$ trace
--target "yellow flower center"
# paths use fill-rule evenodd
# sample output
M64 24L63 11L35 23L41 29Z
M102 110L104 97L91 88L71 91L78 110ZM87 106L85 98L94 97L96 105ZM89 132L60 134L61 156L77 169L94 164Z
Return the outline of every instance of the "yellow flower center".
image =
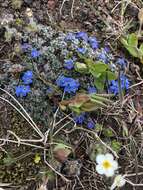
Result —
M106 160L103 162L103 166L106 170L107 169L111 168L112 165L111 164L108 160Z

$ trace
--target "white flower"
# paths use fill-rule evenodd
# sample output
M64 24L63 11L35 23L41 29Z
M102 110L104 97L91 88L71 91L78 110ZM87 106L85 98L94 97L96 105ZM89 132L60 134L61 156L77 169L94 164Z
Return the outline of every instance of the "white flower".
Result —
M115 178L113 183L110 189L111 190L113 190L117 187L121 187L125 185L126 181L122 175L117 175Z
M104 174L108 177L110 177L114 175L115 170L119 169L118 168L118 164L116 160L115 162L113 155L108 153L104 155L102 154L97 155L96 160L97 164L96 169L97 172L102 175Z

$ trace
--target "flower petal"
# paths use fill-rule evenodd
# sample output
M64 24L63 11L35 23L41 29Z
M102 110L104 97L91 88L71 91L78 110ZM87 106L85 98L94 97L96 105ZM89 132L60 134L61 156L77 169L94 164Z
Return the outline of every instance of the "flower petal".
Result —
M101 154L99 154L98 156L97 154L96 161L99 165L100 164L105 160L105 155Z
M113 155L109 153L105 154L105 156L108 161L112 162L114 159Z
M117 161L112 161L112 165L114 170L117 170L118 169L118 165Z
M101 174L101 175L105 173L105 171L103 167L101 166L103 165L97 165L96 168L97 173Z
M114 175L114 170L115 169L111 168L105 171L105 175L108 177L110 177Z

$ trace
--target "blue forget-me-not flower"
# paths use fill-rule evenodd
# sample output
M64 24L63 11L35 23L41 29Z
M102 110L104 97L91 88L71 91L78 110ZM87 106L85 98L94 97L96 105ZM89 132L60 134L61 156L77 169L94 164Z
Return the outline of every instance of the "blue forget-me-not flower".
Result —
M89 94L96 93L97 91L97 89L93 86L88 86L88 88L87 89Z
M123 58L118 58L116 62L121 68L125 68L127 65L127 63L125 59Z
M76 38L79 39L83 40L87 42L88 40L88 36L86 32L77 32L76 34Z
M23 83L27 85L32 83L33 81L33 72L29 70L27 71L23 74L22 79Z
M64 88L64 91L68 93L75 93L78 89L80 85L78 81L78 80L73 79L73 78L62 76L61 76L56 80L56 84L60 87Z
M119 87L118 80L112 80L111 82L110 80L109 91L109 92L115 94L113 95L117 95L119 92ZM128 90L130 85L130 83L128 79L125 75L122 75L120 76L121 90Z
M85 120L86 114L85 113L81 113L81 114L76 116L73 118L76 124L83 124Z
M89 129L93 129L95 127L95 123L91 120L89 122L88 120L87 127Z
M98 48L99 46L99 44L96 38L97 37L89 37L88 41L89 39L89 43L94 50Z
M31 51L31 56L32 58L36 58L40 56L40 51L36 50L38 49L33 48Z
M20 85L16 87L15 92L17 97L23 97L27 96L27 95L30 91L30 86L26 86Z
M82 53L80 54L85 54L86 52L86 48L79 47L78 49L77 47L77 52Z
M69 60L65 60L64 63L64 67L69 70L73 69L74 65L74 61L71 59L67 59Z

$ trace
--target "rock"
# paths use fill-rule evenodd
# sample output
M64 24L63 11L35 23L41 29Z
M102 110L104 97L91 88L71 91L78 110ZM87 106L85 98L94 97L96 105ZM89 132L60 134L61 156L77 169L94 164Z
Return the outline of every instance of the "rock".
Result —
M5 0L5 1L1 3L1 7L8 7L9 3L7 0Z
M82 164L80 160L66 160L66 161L62 163L61 172L63 174L69 177L78 176L80 175L80 171L82 166Z
M6 30L4 27L0 27L0 38L3 38Z
M28 5L32 4L33 2L33 0L24 0L24 2Z

